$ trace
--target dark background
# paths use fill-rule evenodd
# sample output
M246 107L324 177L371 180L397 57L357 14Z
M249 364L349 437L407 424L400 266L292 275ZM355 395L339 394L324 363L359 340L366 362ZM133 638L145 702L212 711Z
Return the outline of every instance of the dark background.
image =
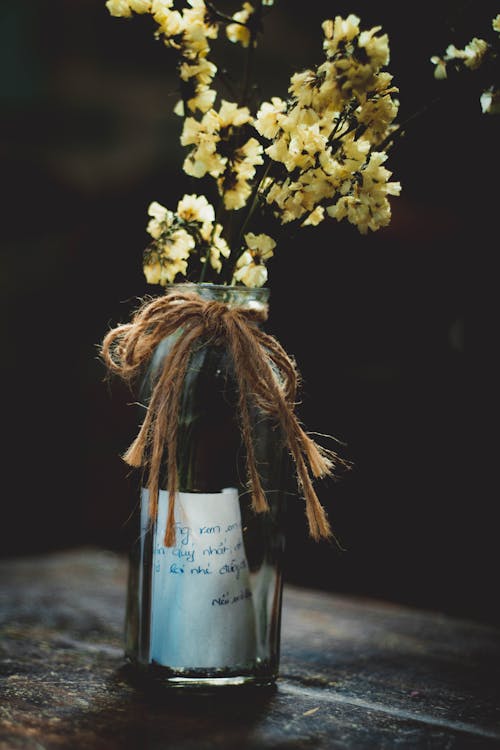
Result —
M490 363L498 340L488 310L498 244L498 118L481 115L477 91L461 85L455 95L414 120L390 155L388 166L403 185L402 197L392 199L393 219L390 227L362 238L351 225L333 223L306 230L278 252L270 267L271 313L267 328L296 359L304 379L299 415L307 428L343 440L342 454L355 465L339 482L321 481L317 490L346 552L308 540L300 500L290 506L286 581L338 592L387 599L489 622L498 622L497 461L490 432L496 386ZM29 0L0 6L2 236L1 295L3 478L0 554L25 555L85 544L125 551L130 543L129 512L136 498L120 455L134 436L135 420L130 395L119 383L106 384L97 346L110 326L126 320L141 295L159 291L145 284L142 267L147 205L154 199L172 207L185 191L203 191L181 172L180 121L171 111L177 97L169 52L153 39L153 22L142 16L127 22L110 17L102 0ZM285 0L273 10L257 58L263 98L284 94L290 74L321 59L321 20L357 12L365 29L380 23L390 37L391 70L400 89L400 121L443 94L446 84L435 82L429 58L453 41L459 46L486 31L496 10L491 3L420 2L411 6L382 2L295 3Z

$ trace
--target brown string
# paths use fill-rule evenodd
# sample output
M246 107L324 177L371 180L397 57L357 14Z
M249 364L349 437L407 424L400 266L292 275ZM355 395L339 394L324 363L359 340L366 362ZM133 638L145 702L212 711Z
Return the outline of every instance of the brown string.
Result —
M169 508L165 536L165 546L175 545L174 504L178 485L177 462L177 431L179 406L185 374L194 343L203 337L225 344L231 352L239 391L239 407L242 437L246 450L248 484L252 497L252 508L258 513L268 511L269 507L256 465L249 408L250 401L281 426L289 451L295 462L298 484L304 495L310 535L316 540L333 536L330 525L314 489L310 473L315 477L331 476L338 457L332 452L321 447L302 429L294 410L298 376L295 364L275 338L263 332L257 325L267 319L267 308L246 308L212 300L204 300L197 293L172 291L160 297L146 300L133 315L131 323L120 325L107 333L101 347L101 354L109 370L129 382L142 372L157 346L165 337L182 330L166 357L153 389L144 420L137 436L123 457L130 466L148 468L149 516L154 520L157 514L160 470L166 444Z

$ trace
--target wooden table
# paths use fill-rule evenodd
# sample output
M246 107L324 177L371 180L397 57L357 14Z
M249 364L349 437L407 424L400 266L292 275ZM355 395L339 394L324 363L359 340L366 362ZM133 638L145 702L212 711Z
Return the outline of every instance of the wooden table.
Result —
M167 747L182 750L272 748L279 750L393 748L500 748L500 632L496 628L393 605L302 589L285 584L282 635L281 674L275 689L262 691L235 690L203 695L174 691L162 696L151 696L130 685L123 670L122 635L127 561L115 553L92 549L79 549L33 558L0 561L1 605L0 750L49 750L60 748L75 750L162 750Z

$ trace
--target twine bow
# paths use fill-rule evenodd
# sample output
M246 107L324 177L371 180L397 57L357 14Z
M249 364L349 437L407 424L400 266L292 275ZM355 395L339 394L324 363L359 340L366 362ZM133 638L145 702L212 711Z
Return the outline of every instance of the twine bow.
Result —
M279 424L296 467L297 481L304 495L310 535L316 540L332 537L329 522L314 489L310 473L315 477L331 476L335 464L336 454L317 445L301 426L293 409L298 382L298 374L294 363L276 339L260 329L258 324L267 319L267 307L249 308L203 299L195 292L172 292L143 303L133 315L131 323L121 325L109 331L103 340L101 353L107 368L129 382L141 372L162 339L181 329L183 333L176 340L165 359L156 378L144 420L137 436L123 457L130 466L148 468L149 514L153 520L157 514L161 465L166 447L169 506L165 536L165 546L175 545L174 505L178 484L177 459L177 435L179 404L185 375L193 347L200 339L212 339L226 346L231 353L239 395L238 402L242 436L246 451L248 486L251 492L253 510L258 513L270 510L256 465L249 409L250 401Z

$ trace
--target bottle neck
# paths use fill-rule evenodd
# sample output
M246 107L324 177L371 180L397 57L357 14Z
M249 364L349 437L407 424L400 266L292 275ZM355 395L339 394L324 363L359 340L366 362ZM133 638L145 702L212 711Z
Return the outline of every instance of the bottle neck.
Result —
M266 287L254 287L236 286L207 283L187 283L174 283L166 286L166 292L194 292L200 296L203 300L212 300L225 303L232 307L240 307L247 308L262 309L267 307L270 295L270 290Z

